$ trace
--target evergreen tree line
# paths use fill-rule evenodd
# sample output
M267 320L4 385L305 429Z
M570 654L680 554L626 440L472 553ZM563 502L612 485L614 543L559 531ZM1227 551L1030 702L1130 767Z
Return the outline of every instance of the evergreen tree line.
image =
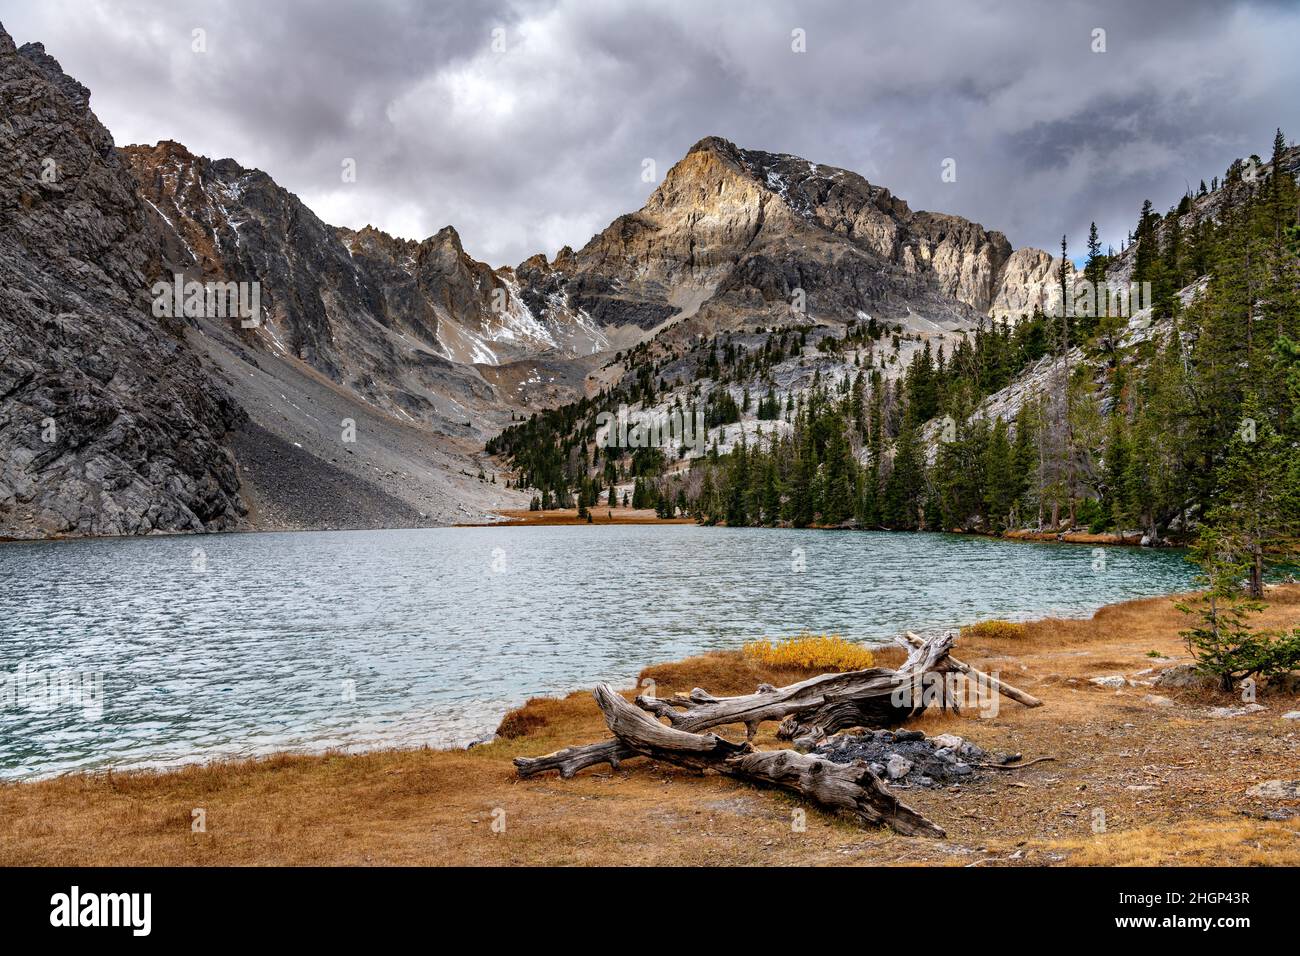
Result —
M1163 218L1144 204L1134 236L1133 279L1153 283L1153 330L1139 341L1124 343L1118 331L1126 317L1037 314L1013 326L997 322L960 341L950 356L921 347L897 384L864 369L838 388L819 387L796 404L789 429L759 428L760 440L738 442L727 455L713 450L686 476L662 480L653 495L677 503L704 522L882 527L984 529L1086 527L1094 531L1132 531L1155 537L1186 538L1191 523L1251 522L1253 576L1293 532L1300 400L1296 388L1300 314L1295 181L1284 174L1251 183L1237 163L1225 175L1217 220L1187 221L1195 206L1189 195ZM1010 419L975 414L979 403L1035 363L1046 366L1044 387ZM1084 276L1102 276L1111 256L1101 253L1093 229ZM1211 279L1200 296L1185 307L1176 293L1204 274ZM1070 367L1074 348L1081 348L1085 359ZM1278 133L1274 160L1286 145Z

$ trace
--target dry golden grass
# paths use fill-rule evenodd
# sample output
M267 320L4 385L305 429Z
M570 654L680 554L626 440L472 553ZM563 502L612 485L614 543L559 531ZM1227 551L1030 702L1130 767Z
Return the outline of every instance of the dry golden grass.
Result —
M743 656L765 666L790 667L816 671L849 671L873 667L874 659L872 651L861 645L850 642L839 635L816 635L805 633L797 636L776 641L760 640L746 643L741 650Z
M1217 812L1212 818L1179 821L1163 826L1147 826L1056 841L1053 848L1069 852L1071 864L1085 866L1221 866L1227 863L1240 866L1300 866L1300 834L1294 822L1264 821Z
M1262 692L1266 713L1226 720L1209 719L1204 705L1235 702L1211 692L1157 691L1174 699L1172 708L1144 704L1145 686L1111 690L1090 685L1087 678L1117 672L1141 681L1150 650L1175 660L1188 659L1177 630L1186 625L1167 597L1107 607L1090 619L1029 622L1022 636L962 636L960 657L1046 700L1032 711L1007 702L995 716L927 712L911 725L933 734L954 731L990 750L1058 758L1011 773L991 774L955 790L908 791L901 796L948 829L946 841L902 837L808 809L806 833L791 830L791 812L806 805L782 794L635 759L617 771L596 767L566 781L550 776L519 781L510 760L608 736L589 692L533 700L506 717L501 739L467 751L405 750L356 755L287 756L153 773L82 775L0 787L0 865L429 864L505 865L864 864L934 865L1075 863L1093 865L1297 864L1300 822L1260 819L1287 806L1254 798L1246 792L1262 779L1296 779L1300 728L1278 714L1300 708L1296 698ZM663 697L698 686L720 695L752 692L759 683L788 684L814 672L792 666L768 666L733 652L708 654L643 670ZM1272 590L1261 628L1300 624L1300 586ZM771 723L761 725L757 746L778 746ZM902 650L887 647L875 656L880 664L897 665ZM206 810L206 832L192 832L192 812ZM1106 832L1092 833L1093 810L1105 810ZM505 833L493 832L494 812L504 812ZM738 738L742 728L718 728Z
M1026 629L1025 624L998 619L991 619L963 627L960 632L961 637L967 639L1019 639L1025 637Z

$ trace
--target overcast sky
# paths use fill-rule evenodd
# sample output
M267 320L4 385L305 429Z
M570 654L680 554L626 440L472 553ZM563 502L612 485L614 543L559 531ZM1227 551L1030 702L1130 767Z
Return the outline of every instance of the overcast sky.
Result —
M1194 2L828 2L540 0L310 2L305 1L0 0L0 20L19 43L37 40L92 92L92 107L121 144L175 139L197 152L264 169L329 222L423 238L452 223L472 255L498 266L584 242L617 215L640 208L654 184L642 181L643 159L655 159L659 176L706 134L855 170L921 209L958 213L1005 232L1013 244L1054 248L1065 231L1080 245L1093 218L1107 241L1119 246L1147 196L1162 210L1240 155L1267 154L1275 127L1300 138L1300 3ZM342 182L342 163L356 160L356 183ZM940 178L947 158L955 160L956 182ZM194 30L205 30L206 52L195 52ZM806 52L795 52L794 30L803 30Z

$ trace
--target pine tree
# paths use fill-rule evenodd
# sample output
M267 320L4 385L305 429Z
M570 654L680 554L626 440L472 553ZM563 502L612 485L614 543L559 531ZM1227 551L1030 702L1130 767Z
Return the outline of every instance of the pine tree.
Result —
M1179 215L1171 214L1164 230L1159 267L1155 271L1152 296L1153 315L1158 318L1167 318L1173 316L1178 305L1178 293L1182 286L1183 241Z
M850 452L849 445L841 428L837 427L832 433L827 445L824 480L825 491L822 506L822 523L833 526L841 524L855 514L854 500L857 481L856 464Z
M1176 602L1175 606L1185 614L1199 618L1199 625L1180 632L1201 669L1217 677L1223 691L1232 691L1237 681L1254 676L1288 672L1300 665L1300 629L1285 633L1255 632L1247 622L1248 616L1264 609L1261 601L1243 594L1238 584L1242 574L1249 571L1248 548L1230 532L1212 526L1203 529L1198 542L1188 556L1202 568L1198 579L1204 591L1190 602Z
M1025 523L1023 516L1029 514L1036 502L1029 494L1036 477L1036 418L1031 404L1025 403L1017 414L1013 455L1014 496L1012 504L1013 511L1011 522L1012 527L1022 527Z
M984 454L983 470L984 480L984 503L989 521L985 530L1000 531L1009 526L1014 505L1019 494L1013 450L1009 437L1007 423L999 417L994 422Z
M1132 281L1139 284L1153 280L1155 267L1158 257L1158 250L1156 246L1156 227L1159 217L1153 211L1150 199L1144 201L1141 211L1137 228L1134 234L1134 240L1137 246L1134 256L1134 265L1132 275Z
M1300 510L1292 466L1295 452L1266 418L1258 402L1252 397L1244 404L1242 421L1216 477L1217 495L1207 523L1216 530L1221 540L1239 543L1248 570L1250 596L1257 600L1263 598L1263 582L1266 565L1288 559L1292 555Z
M795 447L790 492L786 507L789 520L794 527L800 528L810 526L815 521L814 482L817 466L817 462L810 429L807 425L805 414L801 412L797 421L794 442Z
M1090 336L1097 329L1105 300L1104 289L1105 285L1106 259L1103 255L1096 223L1091 221L1087 244L1087 258L1083 273L1083 277L1087 285L1090 308L1086 309L1084 315L1076 316L1076 325L1081 339Z
M1104 491L1102 505L1114 527L1121 532L1132 526L1133 517L1130 497L1131 461L1132 456L1128 423L1122 408L1117 401L1109 416L1106 447L1104 457Z
M886 481L882 511L883 522L889 527L904 530L914 530L920 526L919 517L925 490L924 462L915 428L906 418L896 442L892 469Z
M741 439L731 456L731 466L728 478L728 487L726 513L726 524L731 527L741 527L749 524L749 517L747 496L749 481L749 458L743 433Z

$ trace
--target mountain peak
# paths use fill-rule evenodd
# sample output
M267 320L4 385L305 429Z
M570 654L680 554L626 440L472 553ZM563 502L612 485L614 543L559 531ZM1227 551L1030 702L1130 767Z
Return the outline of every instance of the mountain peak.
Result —
M796 155L743 148L720 136L710 135L699 140L673 168L666 179L709 171L711 160L719 161L733 172L751 180L766 191L780 195L782 199L801 207L800 212L807 214L805 197L791 194L806 192L816 195L823 195L834 186L847 187L873 199L880 196L889 197L889 191L871 184L858 174L846 169L815 163Z
M688 150L686 155L698 152L710 152L736 159L741 151L734 143L722 137L714 135L709 135L699 140Z
M155 145L141 144L131 144L121 147L122 151L126 153L152 157L157 160L177 159L188 162L198 158L185 145L173 140L160 140Z
M38 70L53 85L70 100L79 111L89 112L90 90L64 72L59 62L52 56L47 53L43 44L38 42L31 42L17 48L17 54ZM8 44L12 45L11 37Z
M453 225L448 224L426 239L424 244L436 246L450 246L457 255L465 254L460 235Z

